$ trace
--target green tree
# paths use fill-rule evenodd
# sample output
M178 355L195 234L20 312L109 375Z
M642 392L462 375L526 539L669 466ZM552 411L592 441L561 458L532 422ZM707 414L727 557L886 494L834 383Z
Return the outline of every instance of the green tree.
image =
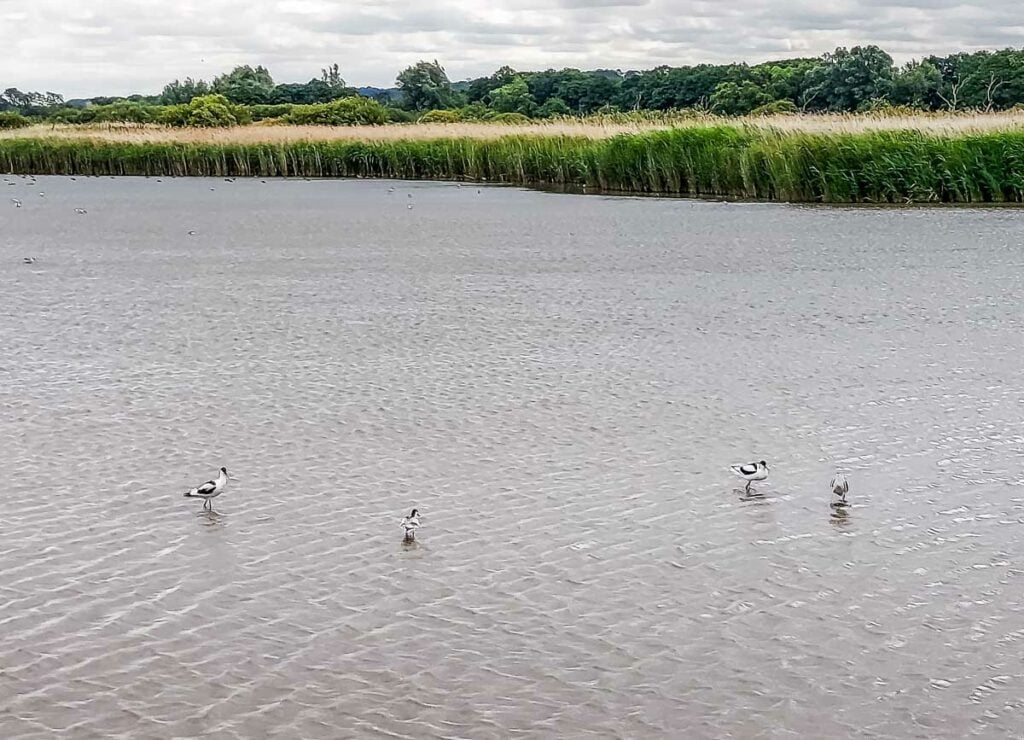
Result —
M886 98L890 92L893 75L893 59L878 47L872 45L863 47L856 46L849 50L839 47L832 53L823 55L821 66L814 68L809 83L814 96L825 109L833 111L853 111L869 101Z
M519 75L514 69L506 65L501 67L494 73L488 77L477 78L470 81L466 89L466 98L469 103L482 101L488 97L491 92L511 82Z
M346 87L346 83L340 74L339 64L335 63L334 64L321 70L321 81L332 89L341 89Z
M570 115L572 111L565 102L561 98L553 97L547 100L537 109L536 114L538 117L547 118Z
M288 83L275 86L268 101L272 104L303 104L326 103L338 99L352 97L358 94L353 88L335 86L321 79L313 79L306 83Z
M453 90L450 81L441 65L436 61L430 62L422 61L403 70L397 77L396 83L402 94L402 105L408 109L420 111L451 108L459 105L459 97Z
M158 101L164 105L170 105L186 103L197 97L210 94L210 85L201 79L197 81L187 77L184 81L175 80L165 85Z
M260 65L255 68L247 65L237 67L229 73L216 77L212 84L212 92L223 96L233 103L249 105L269 103L275 84L268 70Z
M927 61L911 61L896 72L893 79L889 97L894 104L924 109L934 109L939 107L941 100L939 96L943 81L941 72L935 65Z
M517 76L510 82L492 91L489 95L490 106L495 110L501 113L520 113L528 116L533 114L537 108L537 104L530 92L526 80L521 76Z
M746 115L756 108L772 101L771 96L755 83L750 81L746 81L738 83L726 81L718 84L710 98L710 107L714 112L729 115Z

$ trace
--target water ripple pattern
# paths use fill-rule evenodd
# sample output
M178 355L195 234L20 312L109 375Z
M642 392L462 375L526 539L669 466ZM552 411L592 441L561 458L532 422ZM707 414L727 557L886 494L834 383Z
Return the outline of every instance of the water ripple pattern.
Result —
M7 177L23 208L0 207L0 737L437 738L596 737L1010 737L1024 728L1024 472L1024 365L1021 361L1024 213L1015 210L826 208L564 195L443 184ZM181 494L223 465L237 476L209 513ZM772 476L747 497L727 465L764 458ZM852 508L832 512L827 482L837 467L848 472ZM416 544L403 546L399 521L415 505L422 515Z

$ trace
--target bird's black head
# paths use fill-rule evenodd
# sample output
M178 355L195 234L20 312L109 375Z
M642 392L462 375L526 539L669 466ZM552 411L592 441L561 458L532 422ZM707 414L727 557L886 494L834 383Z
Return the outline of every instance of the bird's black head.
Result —
M223 474L227 475L227 471L226 467L221 467L220 470Z
M416 509L414 508L411 513L410 516L411 518L419 516L418 515L418 509Z
M763 460L759 462L761 466L767 469L768 468L768 464Z

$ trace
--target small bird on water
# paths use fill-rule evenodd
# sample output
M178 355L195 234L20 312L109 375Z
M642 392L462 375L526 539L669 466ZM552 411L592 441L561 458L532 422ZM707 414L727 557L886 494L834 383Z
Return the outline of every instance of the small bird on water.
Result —
M765 480L768 476L768 465L763 459L762 461L735 465L730 466L730 469L738 476L748 481L744 491L749 493L752 482Z
M221 494L226 486L228 479L228 473L226 467L221 467L216 479L207 481L195 487L184 493L184 497L196 497L204 499L203 509L210 509L212 512L212 505L211 500Z
M849 506L846 497L849 490L849 485L848 481L843 473L837 472L830 482L830 487L834 496L831 506L835 508L839 508Z
M413 508L411 513L403 518L401 525L404 530L404 542L415 542L416 532L420 525L418 509Z

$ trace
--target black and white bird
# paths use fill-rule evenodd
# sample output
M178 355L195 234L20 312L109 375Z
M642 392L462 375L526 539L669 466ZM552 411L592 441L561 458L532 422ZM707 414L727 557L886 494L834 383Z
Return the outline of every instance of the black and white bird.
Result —
M228 480L228 473L226 467L221 467L216 478L205 482L195 487L184 493L184 497L196 497L204 499L204 503L203 508L212 510L212 505L211 500L221 494L225 488Z
M834 496L831 506L838 508L849 506L846 497L849 490L849 484L847 479L843 473L837 472L831 480L829 485Z
M87 214L87 210L83 208L76 208L74 213L81 215Z
M411 542L415 540L416 536L416 531L420 526L420 522L418 509L413 508L411 513L403 518L401 524L404 530L404 541Z
M36 262L36 258L34 257L24 257L23 259L23 263L26 264L35 264Z
M22 202L21 200L16 198L12 198L11 201L17 209L22 207Z
M736 475L747 481L745 491L749 493L752 482L765 480L768 476L769 466L763 459L762 461L743 464L732 465L730 468Z

